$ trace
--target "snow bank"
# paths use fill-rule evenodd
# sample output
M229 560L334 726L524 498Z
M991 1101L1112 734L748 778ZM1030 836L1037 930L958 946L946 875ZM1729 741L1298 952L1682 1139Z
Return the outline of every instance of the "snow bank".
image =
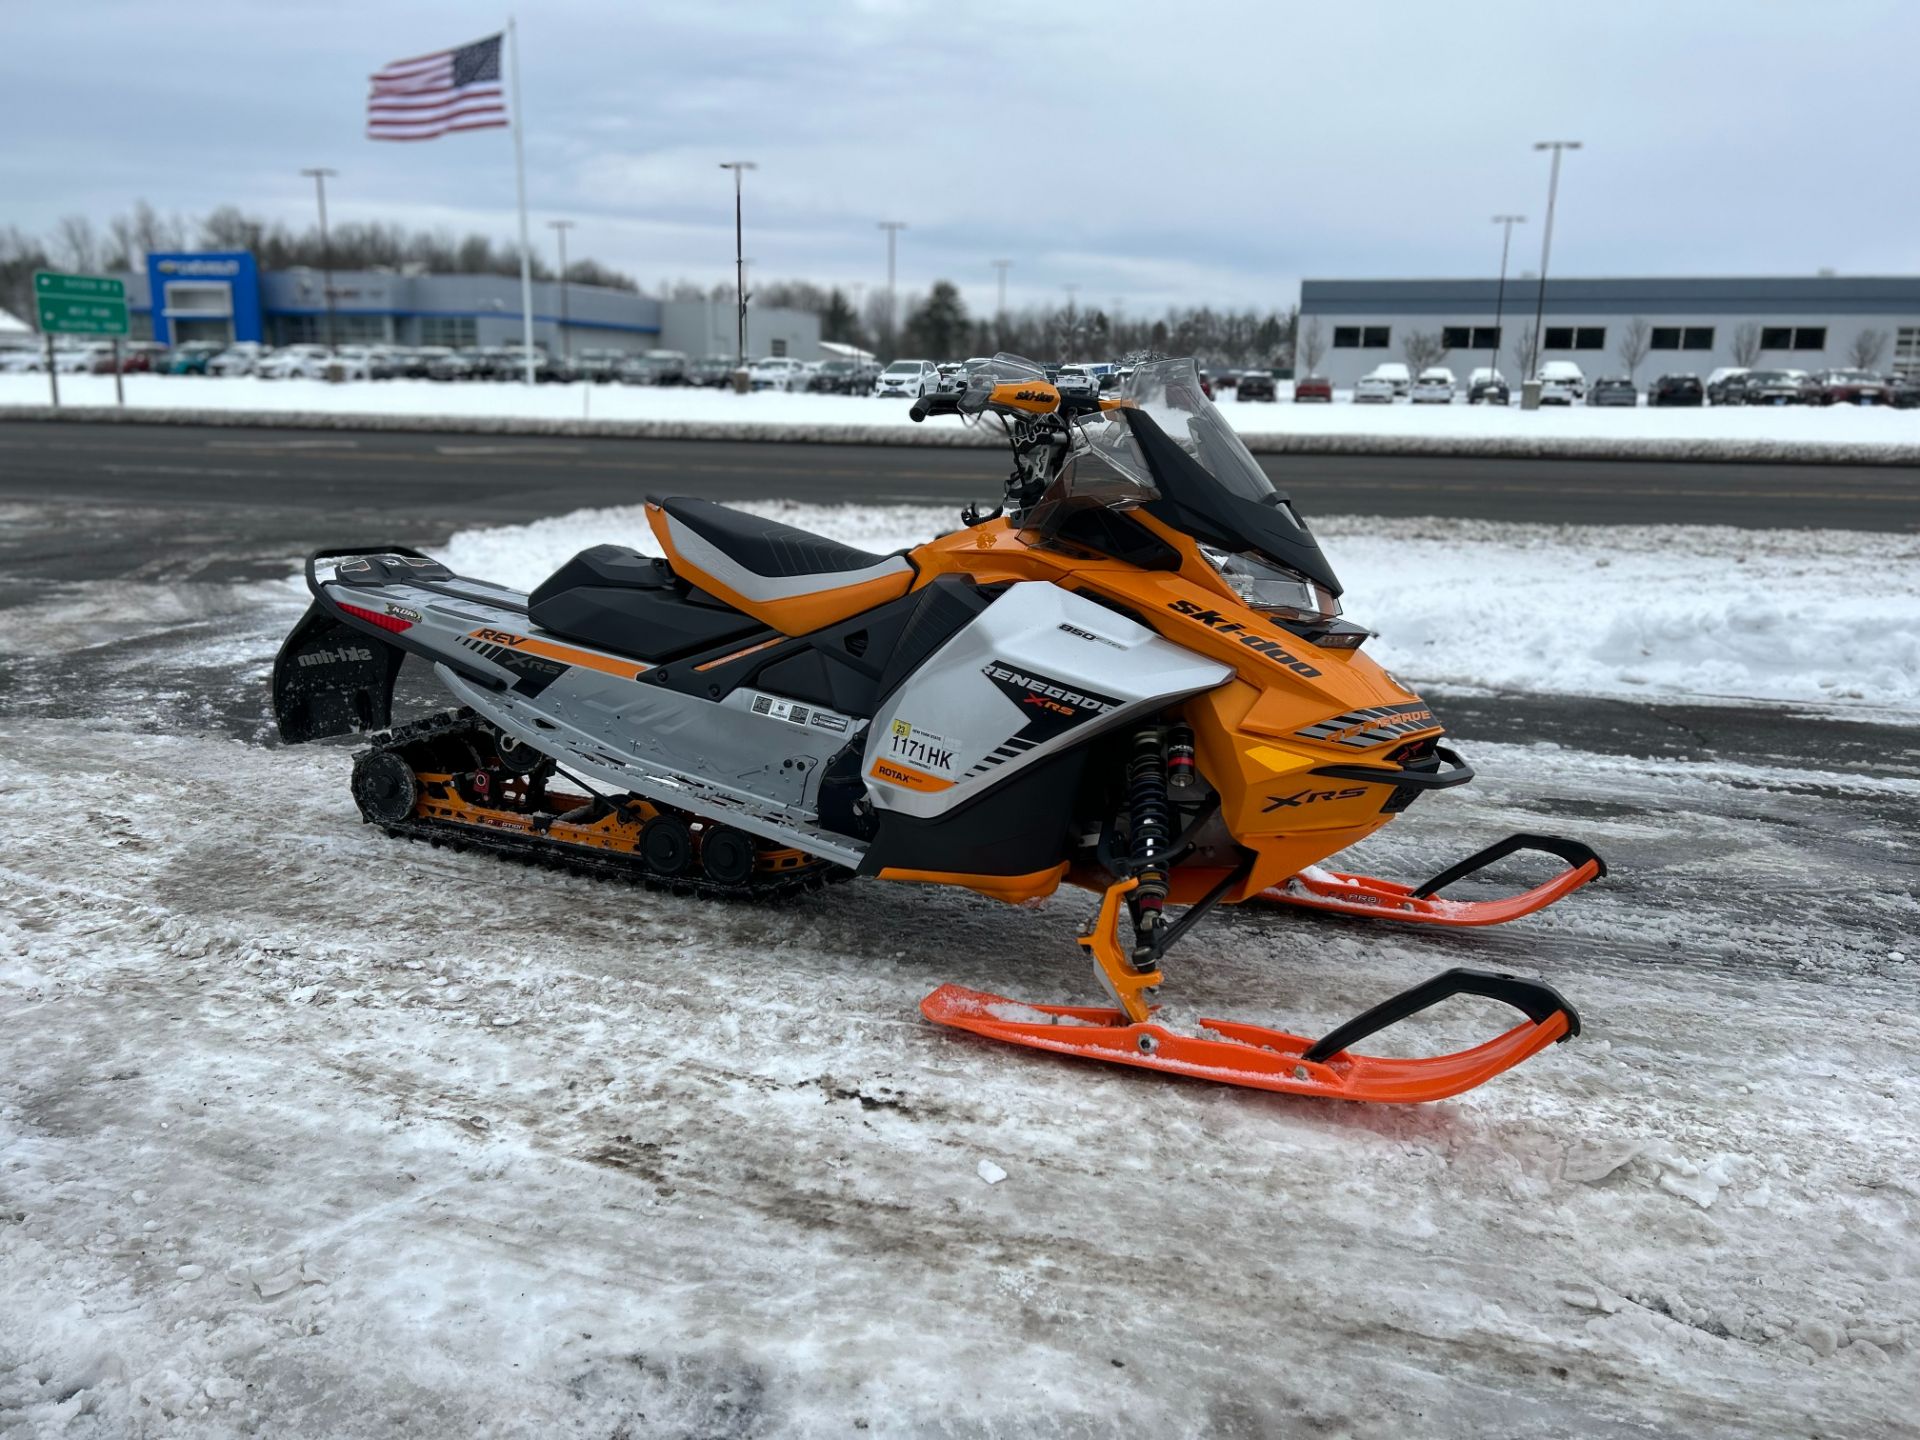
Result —
M1830 531L1758 531L1719 527L1566 527L1453 520L1329 517L1315 526L1344 586L1349 617L1379 631L1367 650L1412 685L1644 698L1728 698L1920 712L1920 538ZM581 511L520 526L458 532L442 552L457 570L529 589L588 544L612 542L658 553L640 506ZM773 500L740 507L876 551L903 548L958 526L957 514L920 506L820 507Z
M708 389L576 385L540 386L395 380L334 385L319 381L125 376L127 408L115 410L111 377L63 376L64 419L364 429L455 429L491 433L593 435L969 446L1001 444L997 429L967 426L951 418L913 425L902 400L768 393L746 396ZM1267 453L1307 452L1920 463L1920 412L1851 407L1654 409L1546 408L1536 412L1466 406L1242 404L1223 391L1222 408L1253 449ZM0 375L0 416L51 418L44 375Z

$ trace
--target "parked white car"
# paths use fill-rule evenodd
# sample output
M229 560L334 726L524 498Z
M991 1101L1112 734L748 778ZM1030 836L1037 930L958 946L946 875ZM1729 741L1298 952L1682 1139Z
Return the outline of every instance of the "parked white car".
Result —
M224 350L208 363L207 370L209 374L229 377L251 375L268 352L261 342L236 342Z
M80 374L91 373L97 360L109 360L113 351L110 344L91 344L76 348L56 348L54 355L54 367L56 372L62 374Z
M748 368L750 388L755 391L768 390L786 391L803 389L809 372L808 367L800 360L788 357L767 357L752 362Z
M260 379L324 379L324 366L329 358L329 352L323 344L297 344L281 348L258 362L253 373Z
M1355 385L1353 395L1354 403L1393 403L1397 394L1393 380L1389 377L1374 373L1362 377Z
M872 393L876 397L918 398L939 388L940 379L937 367L930 361L914 359L892 361L875 380Z
M27 347L18 347L0 350L0 373L19 373L45 371L45 354L39 349Z
M1444 367L1430 367L1423 370L1412 385L1410 398L1413 403L1436 403L1451 404L1454 398L1456 383L1452 370Z
M1584 400L1587 384L1584 374L1576 363L1568 361L1549 361L1541 365L1536 377L1541 384L1540 400L1542 404L1573 404Z
M1379 378L1387 380L1391 384L1394 396L1408 396L1413 381L1408 365L1398 362L1384 362L1375 366L1366 378ZM1359 391L1356 386L1356 399Z

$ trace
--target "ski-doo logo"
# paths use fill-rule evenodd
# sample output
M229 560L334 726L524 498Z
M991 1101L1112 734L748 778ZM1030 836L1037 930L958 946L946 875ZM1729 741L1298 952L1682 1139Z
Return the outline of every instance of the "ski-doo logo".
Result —
M344 645L336 649L324 649L302 653L297 658L300 667L367 662L374 658L371 650L358 646Z
M1071 689L1044 677L1032 676L996 663L990 663L983 667L984 675L1010 690L1028 692L1017 697L1021 703L1031 704L1041 702L1037 708L1045 708L1066 716L1100 715L1117 708L1116 701Z
M525 642L525 637L495 629L483 627L470 633L472 638L509 647L522 646Z
M1279 644L1263 635L1248 631L1245 626L1214 610L1183 599L1171 601L1168 608L1209 627L1220 635L1237 635L1240 643L1298 674L1310 678L1319 677L1322 672L1293 655Z
M1341 800L1357 798L1365 794L1365 787L1354 787L1335 791L1321 791L1301 790L1287 796L1269 796L1262 813L1269 813L1282 808L1294 808L1329 800Z

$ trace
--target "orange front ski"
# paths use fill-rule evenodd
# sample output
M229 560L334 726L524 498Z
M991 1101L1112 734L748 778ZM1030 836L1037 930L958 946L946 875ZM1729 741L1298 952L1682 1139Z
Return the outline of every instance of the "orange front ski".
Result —
M922 1000L922 1012L932 1021L1022 1046L1263 1090L1378 1103L1414 1103L1447 1098L1473 1088L1579 1030L1578 1013L1550 987L1540 982L1472 970L1449 970L1364 1013L1317 1041L1260 1026L1202 1019L1203 1035L1180 1035L1148 1020L1130 1024L1124 1011L1100 1007L1034 1006L946 984ZM1354 1054L1345 1047L1453 995L1464 993L1505 1001L1526 1012L1528 1019L1494 1039L1466 1051L1415 1060Z
M1454 926L1494 925L1535 912L1606 873L1604 861L1586 845L1556 837L1519 834L1492 845L1418 886L1315 868L1301 872L1261 893L1259 898L1278 903L1402 922ZM1509 855L1526 849L1556 855L1570 868L1525 892L1492 900L1451 900L1439 897L1437 891Z

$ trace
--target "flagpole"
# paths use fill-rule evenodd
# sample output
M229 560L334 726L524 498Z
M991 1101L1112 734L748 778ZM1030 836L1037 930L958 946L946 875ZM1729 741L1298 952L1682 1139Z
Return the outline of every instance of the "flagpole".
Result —
M533 341L533 316L530 259L530 247L524 170L519 63L515 20L510 15L507 25L512 107L511 120L515 165L519 227L525 380L530 386L536 382Z

